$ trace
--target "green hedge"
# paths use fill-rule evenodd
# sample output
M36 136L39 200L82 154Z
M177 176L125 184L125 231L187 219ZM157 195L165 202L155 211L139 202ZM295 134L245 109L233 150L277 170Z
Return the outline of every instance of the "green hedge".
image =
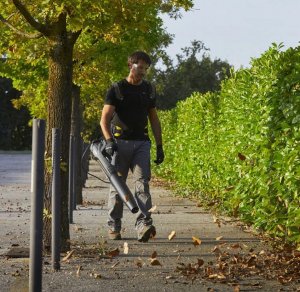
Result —
M300 243L300 160L299 156L300 150L300 47L290 48L282 53L281 46L274 45L258 59L253 60L251 68L232 72L232 77L223 82L220 93L210 93L203 95L196 93L186 100L178 103L176 108L170 111L160 112L160 117L163 128L164 144L166 159L162 166L155 169L155 173L176 183L176 187L182 196L193 194L206 203L215 202L220 209L231 215L238 216L273 235L292 242Z

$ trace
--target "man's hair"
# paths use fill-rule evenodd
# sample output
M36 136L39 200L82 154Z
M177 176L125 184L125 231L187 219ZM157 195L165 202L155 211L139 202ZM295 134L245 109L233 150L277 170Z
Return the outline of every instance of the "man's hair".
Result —
M137 51L133 53L128 57L128 65L137 64L139 60L143 60L145 62L150 66L152 62L148 54L142 51Z

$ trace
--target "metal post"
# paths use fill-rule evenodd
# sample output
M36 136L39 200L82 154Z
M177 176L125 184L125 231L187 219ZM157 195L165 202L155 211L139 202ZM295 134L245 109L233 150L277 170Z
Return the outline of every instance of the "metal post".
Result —
M61 203L60 180L60 160L61 148L60 129L53 128L52 131L52 242L51 246L52 250L52 267L54 271L60 270L60 250L61 248L60 239L61 231L60 233L61 217Z
M74 187L73 180L73 146L74 136L72 135L70 135L69 155L69 182L68 186L69 192L69 223L72 224L73 222L73 197L73 185Z
M32 187L31 212L30 235L30 256L29 279L29 292L38 292L42 291L42 257L43 219L43 210L44 188L44 163L45 141L45 121L40 119L33 119L33 126L32 149Z
M77 166L77 141L76 136L73 136L73 165L73 173L72 171L73 179L73 210L76 210L77 200L77 178L78 180L77 173L78 175Z

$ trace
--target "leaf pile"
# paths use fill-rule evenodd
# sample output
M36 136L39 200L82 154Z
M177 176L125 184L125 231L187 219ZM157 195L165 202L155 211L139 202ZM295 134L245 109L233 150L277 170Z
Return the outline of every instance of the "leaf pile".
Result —
M197 263L190 263L186 264L182 263L178 264L176 271L185 276L192 279L197 275L203 278L224 283L237 283L241 280L254 276L261 276L266 279L270 280L270 279L279 281L281 284L285 284L300 280L300 251L275 253L262 251L256 254L251 248L247 254L237 253L231 253L227 251L221 251L220 247L216 246L213 250L216 256L216 260L213 262L204 263L203 259L198 259ZM236 248L231 246L231 249Z

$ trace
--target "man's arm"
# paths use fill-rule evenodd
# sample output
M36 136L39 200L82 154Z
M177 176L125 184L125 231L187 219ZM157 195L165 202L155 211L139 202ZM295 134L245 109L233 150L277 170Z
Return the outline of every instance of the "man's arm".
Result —
M100 123L100 124L105 140L111 139L113 138L111 132L110 125L112 117L115 111L115 106L111 105L104 105L102 112Z
M156 145L162 145L162 133L160 121L158 116L156 108L150 108L148 112L148 116L151 126L152 131L156 142Z

